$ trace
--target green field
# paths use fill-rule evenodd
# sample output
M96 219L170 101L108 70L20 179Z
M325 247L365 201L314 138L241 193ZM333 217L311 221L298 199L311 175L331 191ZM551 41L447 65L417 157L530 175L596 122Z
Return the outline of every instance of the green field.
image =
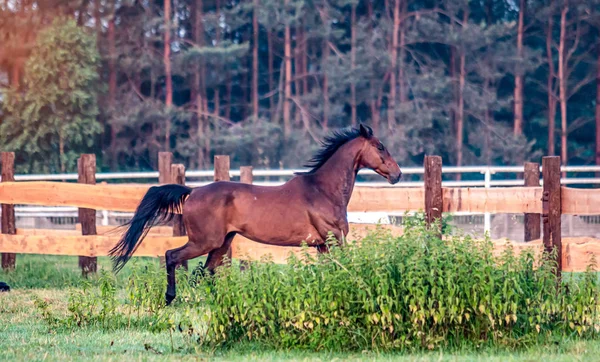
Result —
M444 351L416 354L395 354L370 352L347 354L321 352L285 351L266 350L255 345L247 344L239 345L227 350L204 350L192 343L179 333L160 332L154 333L139 327L117 329L109 331L94 327L53 329L44 319L39 308L35 306L35 300L40 299L47 302L53 314L66 317L69 291L80 286L82 282L77 266L77 258L29 255L19 255L16 272L7 273L0 272L0 280L10 284L14 291L0 294L0 360L128 360L297 360L301 361L334 360L379 360L384 361L445 360L550 361L597 360L600 355L600 341L563 341L552 346L535 346L516 351L486 349L477 351L468 350L449 353ZM99 258L100 269L110 269L108 258ZM125 269L118 277L119 284L124 284L130 269ZM156 259L143 259L141 263L158 263ZM176 312L180 304L172 309Z

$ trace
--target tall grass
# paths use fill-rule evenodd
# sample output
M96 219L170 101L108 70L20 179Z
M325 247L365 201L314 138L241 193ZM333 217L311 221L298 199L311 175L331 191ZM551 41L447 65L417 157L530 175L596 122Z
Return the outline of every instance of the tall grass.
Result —
M532 252L517 255L509 248L499 257L494 257L491 240L477 241L467 237L454 236L442 241L417 218L407 218L403 236L395 238L383 229L371 234L358 244L349 244L342 248L332 247L331 253L313 257L306 252L302 258L291 257L287 265L277 265L268 261L253 263L243 272L237 267L223 267L213 276L190 277L182 270L178 270L178 297L174 307L164 307L165 273L158 265L133 262L124 281L118 281L111 273L101 272L99 278L85 283L83 288L73 289L69 301L69 314L65 319L52 315L43 303L37 303L45 319L56 327L74 328L87 327L107 329L132 328L159 331L183 332L192 344L210 348L228 347L247 342L270 348L338 351L451 349L488 346L506 348L548 343L565 338L596 338L600 327L598 298L600 293L593 259L588 272L577 275L566 275L559 281L553 272L555 267L550 258L535 260Z
M494 257L492 243L488 240L479 242L467 237L455 237L442 241L422 224L414 221L407 223L404 235L396 239L382 231L368 236L358 245L349 245L313 259L307 255L302 259L292 258L287 267L282 268L271 263L253 263L249 270L242 272L235 268L224 268L213 278L204 280L210 314L210 322L206 343L217 345L232 345L241 341L255 341L277 348L298 348L316 350L395 350L488 345L513 347L575 335L582 338L594 338L599 329L598 308L599 287L592 269L579 278L566 278L560 284L553 272L554 264L547 260L535 261L532 253L523 253L517 257L510 248L499 258Z

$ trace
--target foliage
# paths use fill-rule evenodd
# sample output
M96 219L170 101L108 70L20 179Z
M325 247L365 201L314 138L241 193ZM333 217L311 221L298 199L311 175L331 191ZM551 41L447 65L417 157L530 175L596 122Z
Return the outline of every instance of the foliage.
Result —
M49 27L40 32L26 64L28 70L25 75L22 89L14 89L7 93L4 107L7 115L0 127L0 146L5 150L16 151L18 158L17 167L24 171L61 172L75 170L77 157L96 145L96 136L102 130L96 118L99 112L97 103L99 80L97 67L100 59L96 46L96 40L72 20L57 18Z
M235 268L222 269L213 279L206 279L203 287L211 292L207 294L210 322L206 344L231 346L243 341L252 341L276 348L295 348L315 350L407 350L471 347L485 345L514 347L538 343L547 343L574 334L582 338L594 338L600 327L598 298L600 290L594 273L588 272L581 278L571 278L563 282L558 290L552 262L535 260L532 253L527 252L517 256L509 249L499 258L494 257L491 241L478 242L469 238L452 237L442 241L421 225L411 221L402 237L395 239L384 233L369 236L359 245L349 245L317 258L290 258L288 267L280 267L270 263L253 263L247 271L241 272Z
M214 154L230 150L234 167L242 165L299 168L325 131L357 122L370 123L397 161L404 165L421 165L423 154L441 154L445 164L457 164L459 148L463 150L463 164L518 164L549 153L548 129L551 121L556 125L555 154L559 149L559 131L567 135L568 163L587 164L595 162L594 135L598 31L600 24L598 0L570 0L564 37L566 110L564 131L558 105L552 121L548 98L558 99L558 56L562 2L525 2L500 0L480 1L425 1L287 0L201 2L189 0L174 2L170 20L173 108L165 110L166 84L163 54L165 27L162 1L106 1L97 3L47 0L28 7L26 1L0 7L0 121L3 125L0 148L18 150L20 172L45 172L73 168L76 153L95 151L102 168L140 170L157 169L157 151L173 151L176 159L191 168L209 168ZM46 39L43 50L61 49L48 35L52 20L66 16L74 18L68 31L83 39L65 59L61 52L40 52L42 39ZM514 93L516 76L524 74L523 133L515 135ZM59 81L81 76L89 81L78 85L80 92L65 92ZM284 102L290 101L290 137L282 137ZM517 52L518 18L524 11L523 53ZM64 104L56 109L47 105L56 89ZM286 80L285 47L292 53L290 79ZM462 145L458 140L459 108L463 115ZM394 6L399 3L401 23L394 23ZM291 98L283 99L284 84L291 85ZM80 64L66 71L56 68L60 65ZM98 36L95 42L87 34L93 31ZM64 141L64 153L60 152L61 134ZM256 41L253 19L257 17ZM171 124L167 141L166 122ZM461 72L460 55L465 55ZM399 43L393 47L394 33ZM290 35L286 45L285 28Z
M67 316L56 312L55 300L34 297L35 307L54 333L78 334L97 329L107 334L124 329L129 336L144 331L170 334L170 349L174 350L173 335L188 349L212 350L216 348L252 345L261 350L280 349L348 352L355 351L425 351L442 348L447 351L489 348L513 351L524 346L541 345L550 347L565 340L596 339L600 323L598 313L600 289L593 259L588 272L569 276L565 274L559 288L551 262L535 259L529 251L516 256L510 248L498 257L494 255L491 242L446 236L442 241L424 227L421 215L405 218L405 233L397 239L382 229L368 236L359 244L350 244L314 258L306 254L300 258L290 258L288 265L275 265L266 259L259 263L250 263L242 273L237 266L220 268L216 275L193 280L182 269L178 270L178 298L172 307L164 307L165 271L156 264L134 262L124 280L118 280L111 273L101 272L98 278L82 282L81 287L70 291ZM0 305L0 313L13 307Z

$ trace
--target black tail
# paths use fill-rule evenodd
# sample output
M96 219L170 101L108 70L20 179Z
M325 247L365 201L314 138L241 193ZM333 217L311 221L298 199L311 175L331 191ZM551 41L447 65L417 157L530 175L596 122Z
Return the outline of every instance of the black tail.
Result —
M112 258L114 263L114 271L117 272L121 270L141 243L152 226L163 223L169 222L177 213L182 211L182 207L186 196L191 193L192 189L185 186L174 184L159 186L154 186L150 188L143 198L136 211L132 219L127 223L122 226L127 226L127 230L114 248L110 250L109 254Z

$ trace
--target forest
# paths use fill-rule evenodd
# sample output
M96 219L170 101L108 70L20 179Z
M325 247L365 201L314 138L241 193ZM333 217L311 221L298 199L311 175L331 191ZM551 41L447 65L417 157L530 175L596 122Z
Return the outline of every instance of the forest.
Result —
M171 151L189 169L210 168L214 154L230 154L233 166L252 165L258 168L300 168L328 131L361 123L369 124L402 166L420 165L425 154L442 155L445 165L514 165L546 155L560 155L563 163L577 165L600 164L600 0L241 0L0 0L0 150L16 152L18 172L67 172L76 169L76 158L82 153L96 153L101 171L156 170L158 151Z

